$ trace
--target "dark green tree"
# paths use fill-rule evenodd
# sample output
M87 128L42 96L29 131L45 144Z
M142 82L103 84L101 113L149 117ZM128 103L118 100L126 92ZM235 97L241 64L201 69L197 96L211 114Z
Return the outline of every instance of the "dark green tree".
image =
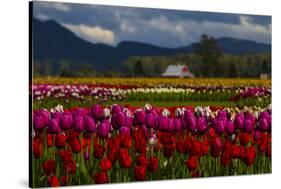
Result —
M237 77L238 75L236 66L234 62L231 62L229 68L229 70L228 77L233 78Z
M193 49L194 52L202 56L203 65L202 72L203 76L208 77L216 76L217 74L215 69L214 68L222 54L222 50L219 47L215 39L211 36L209 36L205 34L204 33L201 37L200 42L196 43L195 43L192 45Z
M144 72L142 62L141 60L137 60L135 64L134 71L134 72L136 76L144 76Z
M262 72L265 73L269 73L270 72L269 69L269 65L267 61L265 60L263 60L262 65Z

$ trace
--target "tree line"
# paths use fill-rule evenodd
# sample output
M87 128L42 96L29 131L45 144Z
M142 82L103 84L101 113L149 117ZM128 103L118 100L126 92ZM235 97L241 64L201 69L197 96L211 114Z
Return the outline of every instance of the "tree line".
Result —
M33 66L33 70L34 76L43 76L54 75L55 72L57 76L66 77L160 77L169 65L181 64L182 65L187 65L195 77L228 77L232 78L237 77L260 77L260 74L266 74L271 75L271 53L262 53L234 55L224 53L218 46L216 41L213 37L204 34L198 43L193 43L193 53L179 54L171 56L136 56L130 57L122 63L121 69L117 70L96 70L92 64L86 63L77 65L75 62L64 61L54 62L49 62L46 60L43 64L42 62L34 61Z

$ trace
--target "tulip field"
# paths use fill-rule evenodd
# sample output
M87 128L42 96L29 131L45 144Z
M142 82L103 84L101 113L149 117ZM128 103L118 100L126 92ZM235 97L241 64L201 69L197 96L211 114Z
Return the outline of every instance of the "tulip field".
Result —
M247 79L198 79L154 78L34 78L30 94L33 100L30 151L32 162L32 186L37 187L113 183L206 177L271 173L271 80Z

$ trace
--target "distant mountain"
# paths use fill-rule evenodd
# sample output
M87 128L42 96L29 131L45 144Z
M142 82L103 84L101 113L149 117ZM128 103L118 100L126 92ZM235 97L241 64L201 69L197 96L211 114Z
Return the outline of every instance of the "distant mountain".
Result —
M252 53L271 52L271 45L268 44L258 43L254 41L246 40L231 38L223 37L225 38L221 38L217 39L217 42L220 48L224 50L223 51L228 53L231 54L235 54Z
M53 69L53 72L57 72L59 68L59 63L63 60L70 62L73 69L77 68L84 63L93 65L95 69L104 70L119 70L123 61L132 56L150 56L173 55L181 53L187 53L192 52L192 45L178 48L166 48L138 42L126 41L121 42L115 47L108 45L99 43L95 44L86 41L78 37L72 32L58 23L52 20L45 21L41 21L33 17L33 39L32 43L33 47L33 56L35 60L39 60L41 62L47 61ZM219 45L226 53L237 54L263 52L271 52L271 45L263 44L252 41L229 38L220 38L217 40Z
M238 54L253 53L267 53L271 52L271 45L268 44L258 43L257 42L248 40L240 39L225 37L220 38L216 39L218 46L222 49L224 53L233 54L240 55ZM180 50L184 50L190 52L194 49L192 49L192 44L187 46L177 48Z
M41 21L37 19L33 19L33 47L34 59L42 61L46 60L55 65L50 65L56 68L61 60L66 60L70 62L76 62L72 65L74 66L81 63L93 64L95 69L120 69L120 64L130 56L137 56L160 55L172 55L178 53L183 53L185 50L177 50L169 48L163 48L148 44L136 42L124 41L120 43L115 47L103 44L94 44L86 41L78 37L73 33L56 22L52 20L46 21Z

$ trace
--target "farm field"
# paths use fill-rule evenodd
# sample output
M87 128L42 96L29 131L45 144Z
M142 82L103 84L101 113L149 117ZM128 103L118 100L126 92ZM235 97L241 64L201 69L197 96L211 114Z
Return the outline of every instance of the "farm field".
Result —
M133 78L66 78L47 77L43 78L35 78L32 85L31 93L33 101L32 158L34 176L32 181L34 187L49 186L112 183L151 180L178 179L194 177L204 177L234 175L271 173L271 80L247 79L221 79Z

